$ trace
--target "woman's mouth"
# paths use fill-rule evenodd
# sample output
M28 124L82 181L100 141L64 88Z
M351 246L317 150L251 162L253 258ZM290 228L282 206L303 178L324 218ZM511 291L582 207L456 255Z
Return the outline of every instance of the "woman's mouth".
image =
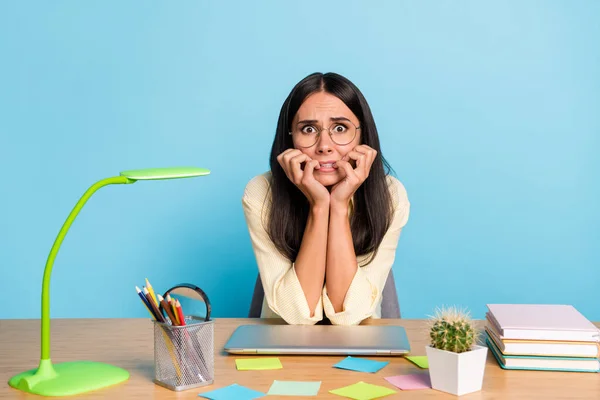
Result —
M323 172L331 172L335 171L335 161L327 161L325 162L320 162L318 171Z

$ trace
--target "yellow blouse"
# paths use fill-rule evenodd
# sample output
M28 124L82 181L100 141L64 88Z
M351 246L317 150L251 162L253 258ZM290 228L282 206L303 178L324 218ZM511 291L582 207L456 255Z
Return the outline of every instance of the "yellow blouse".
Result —
M293 263L279 252L269 237L266 227L271 205L269 184L271 176L270 171L251 178L241 199L249 233L265 294L261 317L266 318L283 318L288 324L314 324L323 319L323 312L334 325L355 325L367 318L381 318L382 292L389 272L394 262L397 245L401 231L408 220L410 205L405 188L399 180L389 175L387 179L395 210L391 226L384 236L376 256L368 265L358 268L344 299L342 311L336 313L327 295L327 291L325 285L312 317L303 291L295 271ZM369 258L369 254L356 258L360 266Z

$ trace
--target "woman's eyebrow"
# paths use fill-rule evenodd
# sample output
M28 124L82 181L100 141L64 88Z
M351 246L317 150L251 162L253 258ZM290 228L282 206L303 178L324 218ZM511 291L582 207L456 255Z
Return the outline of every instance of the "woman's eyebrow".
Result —
M349 121L350 123L350 119L345 117L333 117L329 119L332 121Z
M330 120L335 122L338 121L350 121L351 120L345 117L331 117ZM297 123L312 123L312 124L320 122L317 120L302 120Z
M317 120L302 120L298 122L298 124L303 123L312 123L312 124L320 122Z

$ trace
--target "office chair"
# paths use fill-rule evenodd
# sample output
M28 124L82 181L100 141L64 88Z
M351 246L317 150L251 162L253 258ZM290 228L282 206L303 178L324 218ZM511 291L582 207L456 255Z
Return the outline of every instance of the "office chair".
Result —
M381 309L381 318L392 319L396 318L401 318L400 308L392 269L389 274L383 289ZM248 316L250 318L260 318L261 316L262 305L264 300L264 291L260 277L258 274L256 281Z

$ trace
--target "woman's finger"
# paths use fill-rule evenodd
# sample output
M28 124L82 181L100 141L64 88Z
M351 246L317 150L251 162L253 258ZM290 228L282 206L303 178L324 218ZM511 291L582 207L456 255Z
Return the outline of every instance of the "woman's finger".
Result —
M374 160L377 154L377 151L366 145L358 145L360 146L356 146L353 150L360 153L365 154L369 158Z
M359 145L352 150L364 155L364 160L361 164L364 170L365 176L368 176L368 174L377 154L377 151L366 145Z
M282 166L285 170L289 172L291 170L290 165L290 160L296 155L301 154L300 150L294 149L288 149L290 150L283 153L282 152L282 157L281 162Z
M353 150L346 154L346 156L350 159L346 160L348 161L351 159L356 161L356 168L360 168L365 164L367 156L364 154Z
M375 150L369 146L364 144L363 144L355 147L353 150L366 154L372 152L376 154L377 153L376 150Z
M362 157L364 157L368 154L364 153L363 153L353 150L349 151L346 156L352 159L357 160Z
M296 151L298 149L290 148L284 151L277 156L277 160L280 165L288 175L288 164L289 164L288 160L289 154Z
M302 180L303 172L301 166L302 162L310 161L311 159L309 156L303 153L301 153L292 157L289 162L289 167L293 178L292 180L296 185L300 184Z
M315 179L313 174L314 170L315 169L319 169L320 167L319 161L310 159L307 163L306 163L303 176L303 182L306 183L307 179Z
M289 165L294 169L299 168L301 163L311 160L311 158L307 155L303 153L301 153L291 157L289 161Z
M358 186L362 181L358 174L357 176L356 170L353 169L349 162L341 160L335 163L337 168L342 168L344 171L346 175L346 180L352 185Z
M289 166L290 160L294 157L298 155L303 154L300 150L296 149L291 149L291 151L286 151L284 155L283 153L283 160L285 164Z
M289 148L285 150L277 156L277 160L281 163L286 155L293 151L297 150L293 148Z

